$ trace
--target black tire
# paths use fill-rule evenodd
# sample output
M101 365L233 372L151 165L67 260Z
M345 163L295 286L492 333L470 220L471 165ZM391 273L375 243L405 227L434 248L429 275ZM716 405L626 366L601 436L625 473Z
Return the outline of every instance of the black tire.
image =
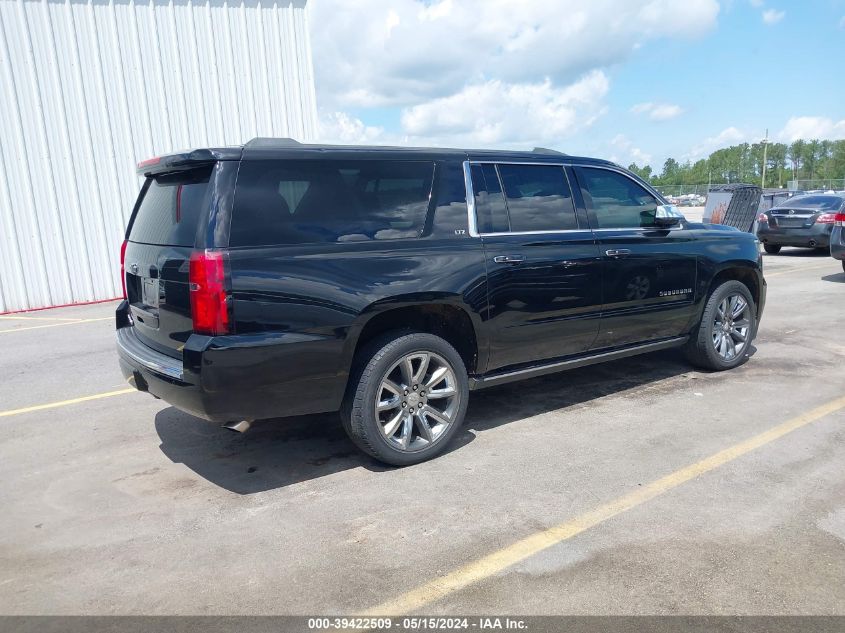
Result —
M842 269L843 267L843 272L845 272L845 259L843 259L842 261L841 259Z
M461 426L465 416L469 393L467 372L461 356L446 340L431 334L416 332L394 331L375 339L357 354L341 413L344 428L358 448L381 462L397 466L405 466L422 462L441 454ZM426 353L435 355L452 369L457 402L453 404L452 420L434 440L421 448L402 450L396 447L383 433L376 409L376 398L381 396L382 382L394 366L405 357L417 353ZM419 444L424 441L421 434L415 438ZM412 426L412 433L416 433L420 427ZM415 418L413 425L420 424Z
M781 250L782 247L780 245L764 244L764 249L766 253L771 254L778 254Z
M736 280L730 280L722 283L713 290L705 305L700 323L690 334L690 338L684 349L686 357L692 364L705 369L720 371L731 369L743 364L748 358L749 348L756 334L756 306L748 287ZM733 358L727 360L720 355L714 342L714 334L718 334L716 327L719 307L722 302L733 295L739 295L745 299L750 312L746 343L740 352Z

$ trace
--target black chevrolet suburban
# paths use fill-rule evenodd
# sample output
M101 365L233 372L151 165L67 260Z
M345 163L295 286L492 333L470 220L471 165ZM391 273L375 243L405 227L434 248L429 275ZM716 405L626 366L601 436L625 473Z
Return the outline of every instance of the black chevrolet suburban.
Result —
M539 149L529 152L304 145L288 139L255 139L240 147L202 149L148 159L137 166L145 181L128 225L120 262L126 297L116 312L117 342L122 373L131 384L191 414L243 431L255 419L340 410L345 429L360 449L387 463L406 466L439 454L462 425L470 390L651 351L679 346L695 365L712 370L732 369L747 360L767 294L756 237L725 226L689 223L645 182L611 162Z

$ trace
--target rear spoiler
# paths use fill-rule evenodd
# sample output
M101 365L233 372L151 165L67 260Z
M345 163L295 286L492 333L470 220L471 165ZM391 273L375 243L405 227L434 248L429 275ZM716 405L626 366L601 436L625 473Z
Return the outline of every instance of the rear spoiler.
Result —
M222 160L240 160L244 149L240 146L234 147L212 148L198 149L186 152L182 152L158 156L138 162L136 170L138 175L147 177L157 174L185 170Z

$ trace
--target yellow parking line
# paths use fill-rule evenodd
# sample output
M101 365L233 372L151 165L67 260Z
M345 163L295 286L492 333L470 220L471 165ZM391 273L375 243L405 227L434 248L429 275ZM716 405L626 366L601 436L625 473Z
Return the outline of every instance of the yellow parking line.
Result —
M830 263L825 263L827 264L821 265L802 267L796 267L785 270L776 271L772 273L764 273L764 277L767 279L771 277L794 272L798 272L802 271L813 270L825 269L830 267ZM836 268L834 266L831 270L836 273Z
M13 328L2 330L0 330L0 334L18 332L30 330L56 327L72 325L83 323L96 322L98 321L113 320L113 316L99 318L79 319L74 321L59 323L53 323L45 325L30 326L18 328Z
M97 394L61 401L37 405L0 412L0 417L5 417L66 406L75 404L135 392L135 389L128 388Z
M740 457L785 435L833 413L845 408L845 397L840 397L746 440L716 453L700 461L685 467L565 522L540 532L528 536L506 547L472 562L383 603L367 611L366 615L400 615L413 612L454 592L488 578L525 559L571 538L624 512L648 501Z
M35 317L31 316L11 315L0 315L0 320L25 320L48 321L75 321L79 320L78 318L58 317Z

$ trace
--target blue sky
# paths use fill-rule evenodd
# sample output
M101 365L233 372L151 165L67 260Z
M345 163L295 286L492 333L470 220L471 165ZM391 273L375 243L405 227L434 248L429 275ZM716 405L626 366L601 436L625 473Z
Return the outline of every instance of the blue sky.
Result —
M767 127L772 140L790 141L797 137L845 138L845 0L786 1L782 0L572 0L519 3L508 0L437 0L432 2L360 0L352 4L313 0L311 28L323 140L336 142L525 148L541 145L572 153L602 156L626 164L648 162L658 170L667 156L694 160L721 146L761 139Z

